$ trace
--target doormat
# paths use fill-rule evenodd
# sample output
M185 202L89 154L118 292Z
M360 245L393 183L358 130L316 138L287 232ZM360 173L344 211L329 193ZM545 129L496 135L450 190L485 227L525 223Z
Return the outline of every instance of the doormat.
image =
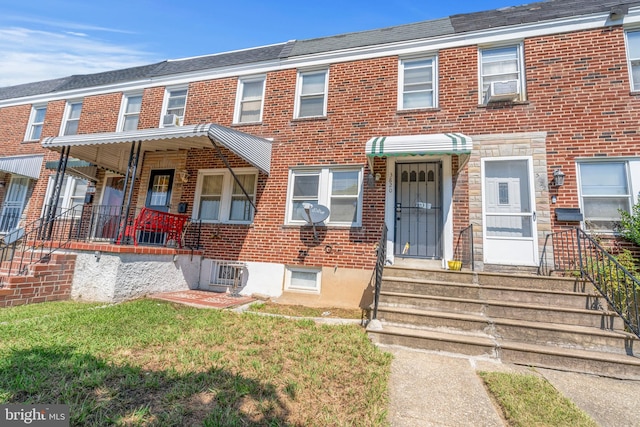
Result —
M228 293L217 293L209 291L193 290L185 290L187 291L168 292L151 295L150 298L173 302L197 307L210 308L228 308L246 304L256 299L248 296L234 296Z

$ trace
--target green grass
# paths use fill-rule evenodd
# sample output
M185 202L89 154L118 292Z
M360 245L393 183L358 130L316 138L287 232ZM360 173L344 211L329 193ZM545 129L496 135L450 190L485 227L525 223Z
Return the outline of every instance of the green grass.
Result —
M298 317L330 318L356 319L360 320L363 316L363 311L359 309L331 308L320 308L295 305L280 304L271 302L259 302L249 305L249 311L255 312L275 314Z
M57 403L70 405L71 425L245 426L386 425L387 386L391 356L374 348L361 327L318 325L310 321L199 309L151 300L138 301L96 308L78 303L56 304L47 303L10 309L12 315L0 311L0 354L0 403Z
M570 400L563 396L550 384L544 379L535 375L514 374L498 372L480 372L479 374L490 392L502 409L505 417L510 426L516 427L545 426L597 427L597 425L590 417L579 409Z

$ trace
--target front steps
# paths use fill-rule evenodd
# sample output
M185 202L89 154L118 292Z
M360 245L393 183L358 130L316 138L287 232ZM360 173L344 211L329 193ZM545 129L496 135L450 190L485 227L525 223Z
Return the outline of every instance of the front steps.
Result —
M574 278L554 278L520 274L507 274L488 272L455 272L436 269L389 266L384 269L378 314L383 329L368 328L369 337L376 343L398 345L423 349L499 359L505 362L629 379L640 379L640 351L637 337L625 331L623 322L614 312L608 311L606 302L590 284Z

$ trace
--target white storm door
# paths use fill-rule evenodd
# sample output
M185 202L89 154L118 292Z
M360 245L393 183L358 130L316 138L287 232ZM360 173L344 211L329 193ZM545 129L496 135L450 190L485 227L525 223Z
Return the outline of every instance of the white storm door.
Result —
M13 176L11 179L2 207L2 211L0 215L0 232L5 233L11 231L17 227L24 208L29 182L29 178Z
M482 159L483 188L483 208L484 262L488 264L496 264L534 266L538 263L537 244L536 215L531 158L518 158L514 159Z

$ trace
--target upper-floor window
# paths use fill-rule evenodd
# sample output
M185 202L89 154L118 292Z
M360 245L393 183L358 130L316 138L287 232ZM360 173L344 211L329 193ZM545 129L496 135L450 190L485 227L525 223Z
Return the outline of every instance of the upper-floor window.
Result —
M523 65L522 44L493 48L484 48L480 50L480 103L484 103L496 101L509 101L524 100L525 89L524 80Z
M142 100L142 95L137 94L135 95L125 95L123 98L123 104L121 110L120 125L119 130L124 131L130 131L137 130Z
M27 130L26 140L32 141L34 140L38 140L41 138L42 130L46 113L46 106L33 106L31 114L29 124Z
M406 59L400 61L399 85L399 101L400 109L432 108L436 106L436 78L437 74L435 57L430 58L414 59Z
M359 226L361 222L362 198L362 169L327 168L315 168L300 170L291 170L290 175L287 206L288 210L287 222L291 224L304 224L309 220L304 209L304 203L320 204L329 208L330 212L329 216L325 222L335 225Z
M76 135L78 131L79 120L82 108L82 101L76 101L74 102L68 102L66 108L65 119L63 123L63 135Z
M238 180L236 181L227 169L199 170L197 181L193 215L195 219L199 219L205 222L233 222L248 223L253 220L254 210L252 204L255 200L257 181L257 170L250 168L238 168L233 170ZM244 190L249 196L251 201L246 197Z
M581 200L586 228L590 230L605 231L613 231L620 220L620 210L629 212L632 204L632 193L629 178L629 163L625 161L604 161L600 162L579 162L578 166Z
M328 80L328 70L325 69L321 70L298 72L295 118L316 117L321 117L326 115Z
M239 79L236 101L234 123L245 123L260 122L262 119L262 113L265 82L265 76Z
M182 125L184 121L187 93L187 88L177 88L175 89L167 89L165 95L165 107L161 126L166 127L178 125Z
M631 85L631 91L640 91L640 31L630 31L626 33L627 39L627 45L628 67L630 71Z

